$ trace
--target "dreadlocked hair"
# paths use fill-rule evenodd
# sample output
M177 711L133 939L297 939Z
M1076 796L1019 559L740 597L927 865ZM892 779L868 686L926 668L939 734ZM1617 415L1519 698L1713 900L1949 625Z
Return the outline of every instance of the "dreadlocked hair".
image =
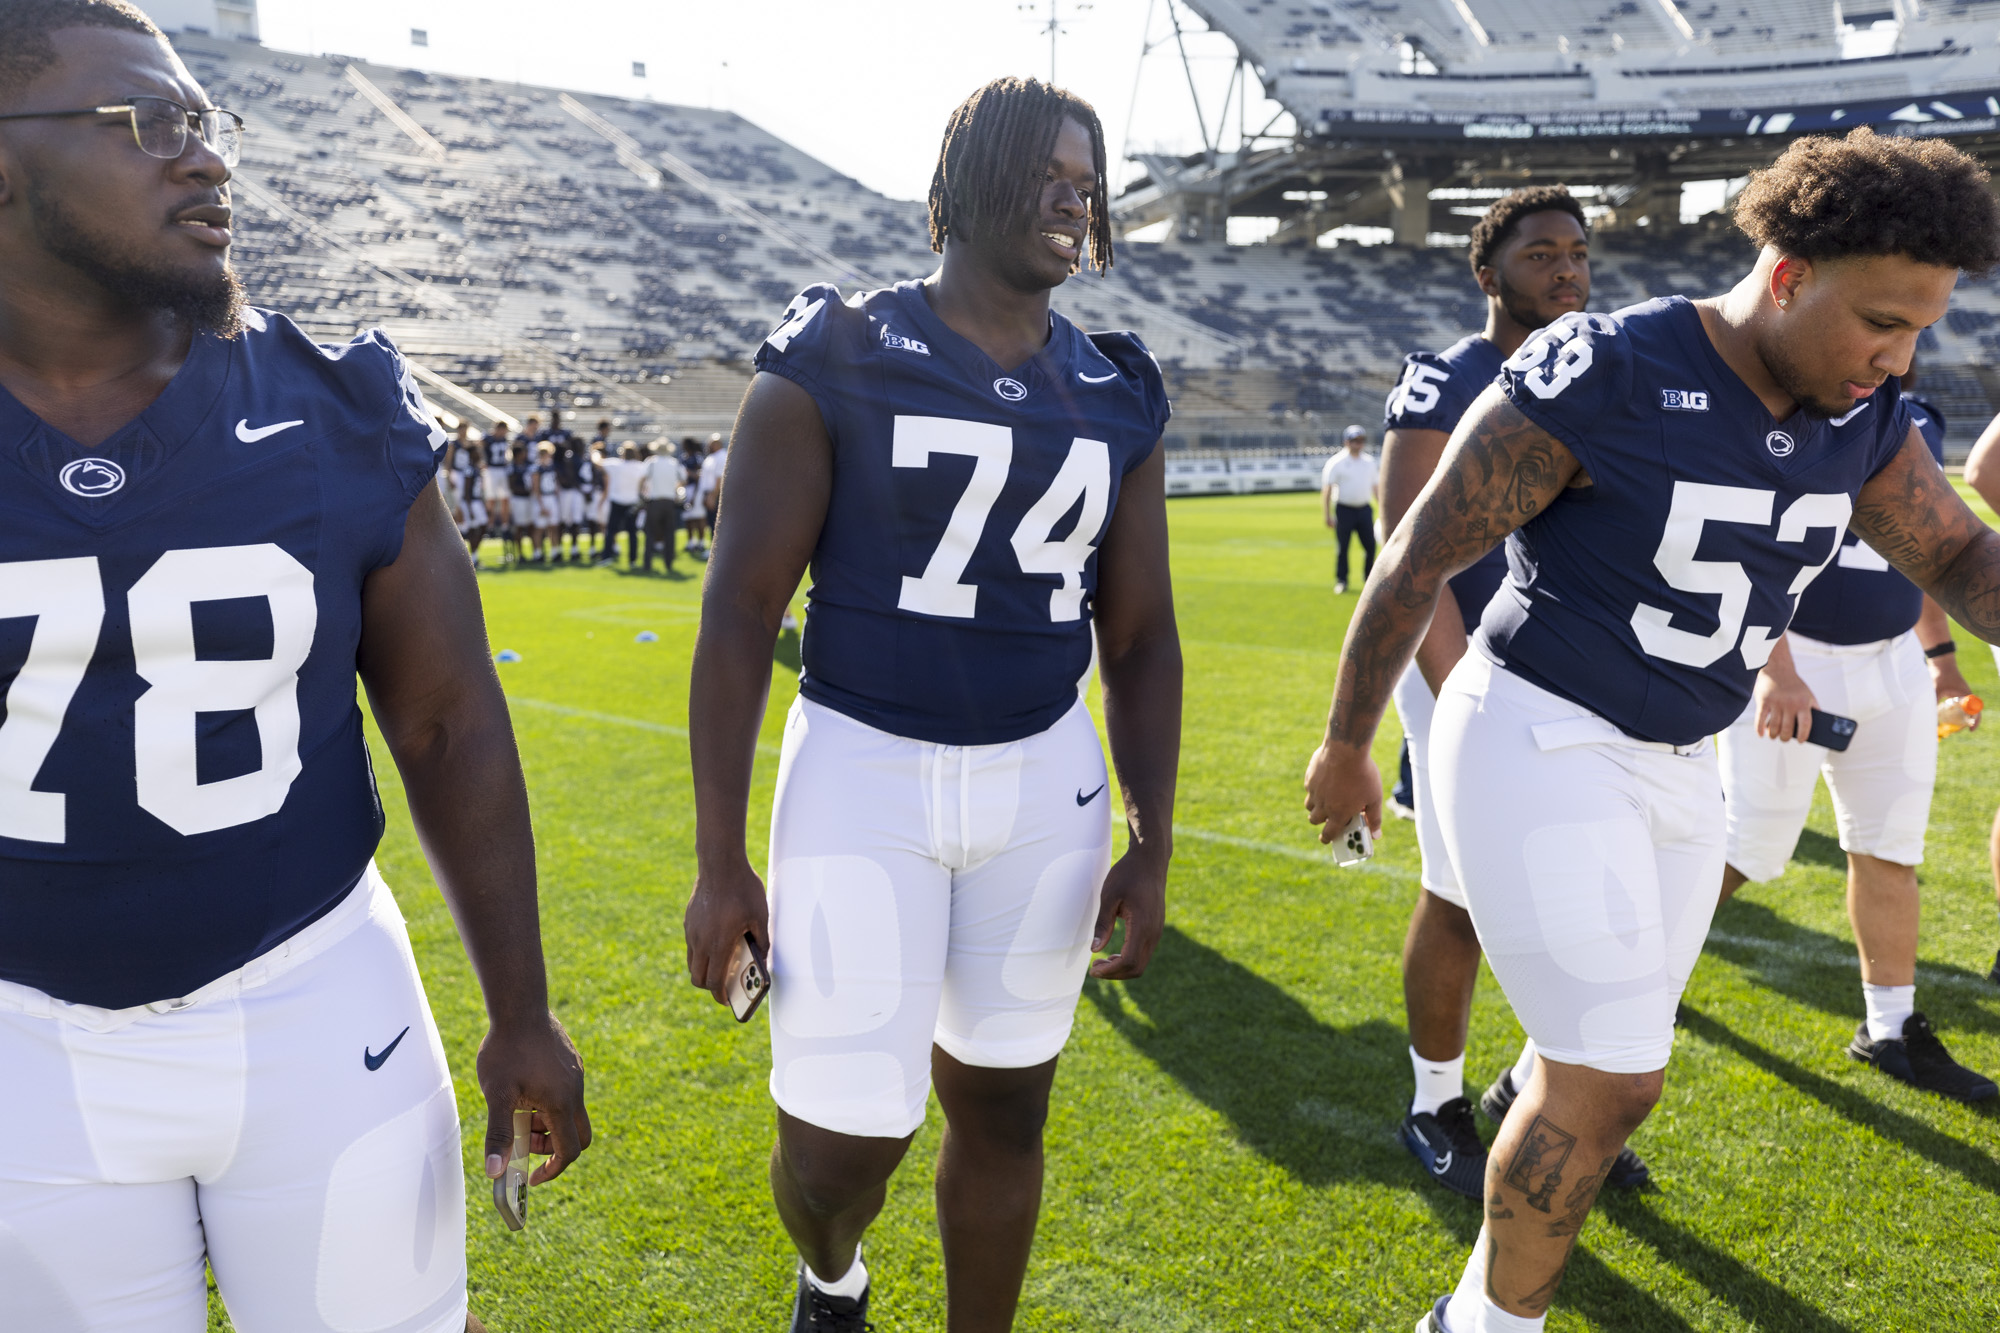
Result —
M77 27L104 27L159 37L161 31L146 15L125 0L0 0L0 106L10 105L36 77L57 63L57 53L50 34Z
M991 81L968 97L948 119L929 194L930 247L941 254L948 234L972 237L1002 233L1038 210L1045 169L1065 120L1073 119L1087 128L1091 140L1094 183L1088 198L1085 259L1099 273L1112 265L1113 248L1107 204L1106 149L1101 122L1090 104L1069 91L1029 78L1004 77Z

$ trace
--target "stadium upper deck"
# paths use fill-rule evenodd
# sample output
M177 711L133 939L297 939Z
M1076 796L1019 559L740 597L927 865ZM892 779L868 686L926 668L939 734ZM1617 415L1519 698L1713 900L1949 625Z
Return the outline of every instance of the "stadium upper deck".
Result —
M405 71L182 33L176 45L218 102L244 114L252 127L239 177L239 261L256 299L330 338L379 322L441 378L516 415L551 402L674 429L726 429L748 376L747 358L793 293L808 282L833 279L849 289L922 275L933 267L921 204L885 199L732 114ZM1482 318L1459 249L1231 246L1180 241L1122 245L1108 278L1080 277L1059 292L1059 306L1087 327L1136 327L1166 363L1178 397L1175 442L1307 443L1349 419L1372 420L1406 350L1448 345ZM1691 228L1670 236L1602 239L1594 304L1604 309L1662 292L1719 290L1748 260L1740 240L1716 229ZM1990 411L1968 367L2000 340L2000 294L1969 283L1931 352L1944 384L1962 396L1961 420ZM444 402L476 416L481 409L434 383Z

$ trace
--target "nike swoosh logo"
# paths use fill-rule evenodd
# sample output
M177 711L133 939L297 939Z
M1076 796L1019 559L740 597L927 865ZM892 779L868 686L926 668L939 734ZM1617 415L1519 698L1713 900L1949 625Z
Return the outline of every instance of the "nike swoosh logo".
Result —
M1076 804L1080 807L1087 805L1100 793L1106 789L1109 783L1101 785L1086 796L1079 787L1076 797Z
M371 1052L364 1046L364 1064L370 1072L377 1071L390 1056L410 1029L406 1026L404 1030L378 1055Z
M303 420L289 421L253 429L249 426L246 418L237 423L235 430L238 440L247 443L255 443L288 429L304 424Z
M1101 383L1118 378L1118 372L1114 371L1110 374L1097 377L1092 377L1079 372L1079 379L1084 382L1092 384Z
M1435 1163L1431 1169L1433 1174L1441 1176L1451 1167L1453 1160L1453 1152L1447 1151L1440 1160Z

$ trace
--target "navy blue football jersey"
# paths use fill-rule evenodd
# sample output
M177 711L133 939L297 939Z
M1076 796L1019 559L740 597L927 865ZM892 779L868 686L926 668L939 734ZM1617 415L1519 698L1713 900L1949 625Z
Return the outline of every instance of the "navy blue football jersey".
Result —
M1517 409L1572 450L1592 484L1568 490L1508 538L1509 576L1483 618L1476 642L1488 657L1536 684L1596 712L1636 738L1685 746L1716 732L1739 716L1772 645L1792 620L1799 595L1834 557L1861 487L1905 445L1912 421L1893 379L1843 417L1829 421L1799 413L1777 421L1716 352L1691 301L1675 296L1607 314L1569 314L1532 337L1502 369L1502 386Z
M1827 643L1850 645L1873 643L1897 637L1914 628L1921 614L1923 595L1919 588L1864 542L1850 532L1829 568L1802 593L1790 628L1800 634ZM1904 395L1912 420L1940 465L1944 459L1945 417L1928 401L1916 395Z
M1092 653L1090 620L1099 545L1115 509L1123 476L1151 454L1171 413L1159 367L1132 333L1084 333L1053 312L1047 346L1021 367L1003 368L932 314L921 283L908 282L845 299L829 284L806 288L756 355L757 369L785 376L813 395L832 444L834 471L827 515L813 556L800 689L806 697L889 733L954 746L1002 743L1044 731L1072 706Z
M1435 430L1450 436L1475 398L1494 382L1504 359L1496 345L1482 335L1469 335L1439 354L1417 352L1407 355L1403 375L1389 395L1385 409L1384 430ZM1504 550L1497 547L1449 581L1468 635L1477 628L1483 611L1507 573Z
M0 976L73 1002L117 1008L182 996L276 945L335 905L364 873L383 826L355 696L363 579L399 555L408 510L435 474L444 440L399 352L378 332L339 347L318 346L282 316L250 311L247 330L233 342L197 335L182 368L148 410L97 447L77 446L0 389L0 602Z

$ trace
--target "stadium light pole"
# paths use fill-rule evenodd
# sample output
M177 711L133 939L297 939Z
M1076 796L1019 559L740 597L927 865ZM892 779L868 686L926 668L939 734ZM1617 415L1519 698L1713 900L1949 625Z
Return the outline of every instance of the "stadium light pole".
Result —
M1061 13L1061 0L1047 0L1048 18L1040 20L1041 7L1040 0L1024 0L1016 6L1020 11L1037 16L1039 29L1048 33L1050 44L1050 84L1056 83L1057 51L1057 38L1067 31ZM1070 9L1073 16L1094 8L1090 0L1072 0Z

